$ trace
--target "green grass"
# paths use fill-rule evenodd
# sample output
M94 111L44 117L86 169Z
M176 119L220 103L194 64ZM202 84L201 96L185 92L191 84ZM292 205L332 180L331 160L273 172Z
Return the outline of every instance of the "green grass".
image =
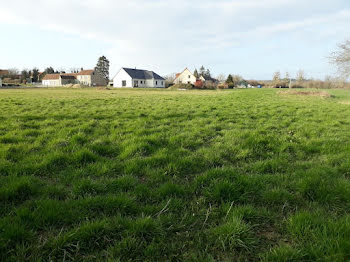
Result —
M55 89L0 90L0 261L328 261L350 261L350 90L327 90L333 97L282 95L273 89L209 91Z

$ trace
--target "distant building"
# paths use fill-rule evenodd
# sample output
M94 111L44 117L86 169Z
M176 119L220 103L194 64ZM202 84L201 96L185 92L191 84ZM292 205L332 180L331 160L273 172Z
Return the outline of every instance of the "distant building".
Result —
M219 82L217 79L213 78L210 76L202 76L202 74L199 78L199 80L200 80L206 83L218 84Z
M159 75L152 71L146 70L135 69L125 68L121 68L113 79L113 86L117 88L165 88L165 79Z
M4 84L15 85L19 85L21 82L21 75L19 74L14 70L0 69L0 78L2 78L2 83Z
M63 73L51 74L47 74L43 77L42 81L42 85L45 86L55 87L59 86L63 86L69 84L80 84L86 86L103 86L107 85L107 81L98 73L94 70L82 70L81 72L77 73L73 73L67 74Z
M205 87L216 85L218 84L218 80L213 78L209 76L204 76L202 75L197 78L188 68L185 68L183 72L176 74L175 81L174 79L174 84L189 84L193 85L197 87L202 87L207 86Z
M9 74L9 70L0 69L0 77L8 76Z
M0 87L2 87L2 79L0 77Z
M72 74L46 74L42 80L42 85L45 86L52 87L63 86L68 84L72 84L76 83L76 77Z
M174 84L190 84L194 85L196 83L197 79L188 68L185 68L183 71L183 72L176 74L176 77L174 81Z
M76 75L77 77L78 82L82 85L89 86L106 86L108 83L105 78L94 70L82 70Z

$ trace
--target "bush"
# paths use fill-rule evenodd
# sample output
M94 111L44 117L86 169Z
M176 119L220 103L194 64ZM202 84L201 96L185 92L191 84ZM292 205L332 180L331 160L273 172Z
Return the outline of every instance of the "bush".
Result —
M229 85L225 83L222 83L218 85L217 88L220 89L228 89L229 87Z
M192 89L194 86L191 84L176 84L171 86L168 88L172 90L185 89Z

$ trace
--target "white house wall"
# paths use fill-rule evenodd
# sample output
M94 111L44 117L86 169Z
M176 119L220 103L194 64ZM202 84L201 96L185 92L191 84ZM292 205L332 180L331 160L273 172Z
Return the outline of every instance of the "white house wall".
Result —
M120 88L122 88L122 80L126 81L126 85L125 88L133 88L134 86L135 81L138 81L138 87L141 88L164 88L165 86L165 80L143 79L132 79L127 72L123 69L121 69L113 79L113 87Z
M48 86L52 87L61 86L61 84L60 80L56 79L54 80L43 80L42 83L43 86Z
M121 69L113 79L113 87L122 88L122 81L126 81L126 86L123 86L127 88L133 87L133 84L132 79L127 72L123 69Z
M177 84L186 84L190 83L191 84L195 84L196 80L196 77L187 69L181 73L175 80L174 83Z
M133 87L136 85L134 85L135 81L138 81L138 87L140 88L144 88L148 87L147 83L145 79L132 79ZM142 80L142 84L141 82Z
M154 82L154 87L159 88L165 88L165 80L161 80L155 79Z

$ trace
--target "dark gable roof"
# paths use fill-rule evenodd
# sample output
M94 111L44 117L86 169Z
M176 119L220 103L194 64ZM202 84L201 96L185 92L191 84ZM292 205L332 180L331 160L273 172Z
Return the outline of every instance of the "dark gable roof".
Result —
M61 77L63 79L69 79L73 80L77 78L73 75L66 74L62 74Z
M135 79L152 79L161 80L165 80L165 79L152 71L144 70L137 69L123 68L130 76L131 77Z
M215 82L219 80L213 78L210 76L206 76L202 75L205 80L207 81L211 81Z

